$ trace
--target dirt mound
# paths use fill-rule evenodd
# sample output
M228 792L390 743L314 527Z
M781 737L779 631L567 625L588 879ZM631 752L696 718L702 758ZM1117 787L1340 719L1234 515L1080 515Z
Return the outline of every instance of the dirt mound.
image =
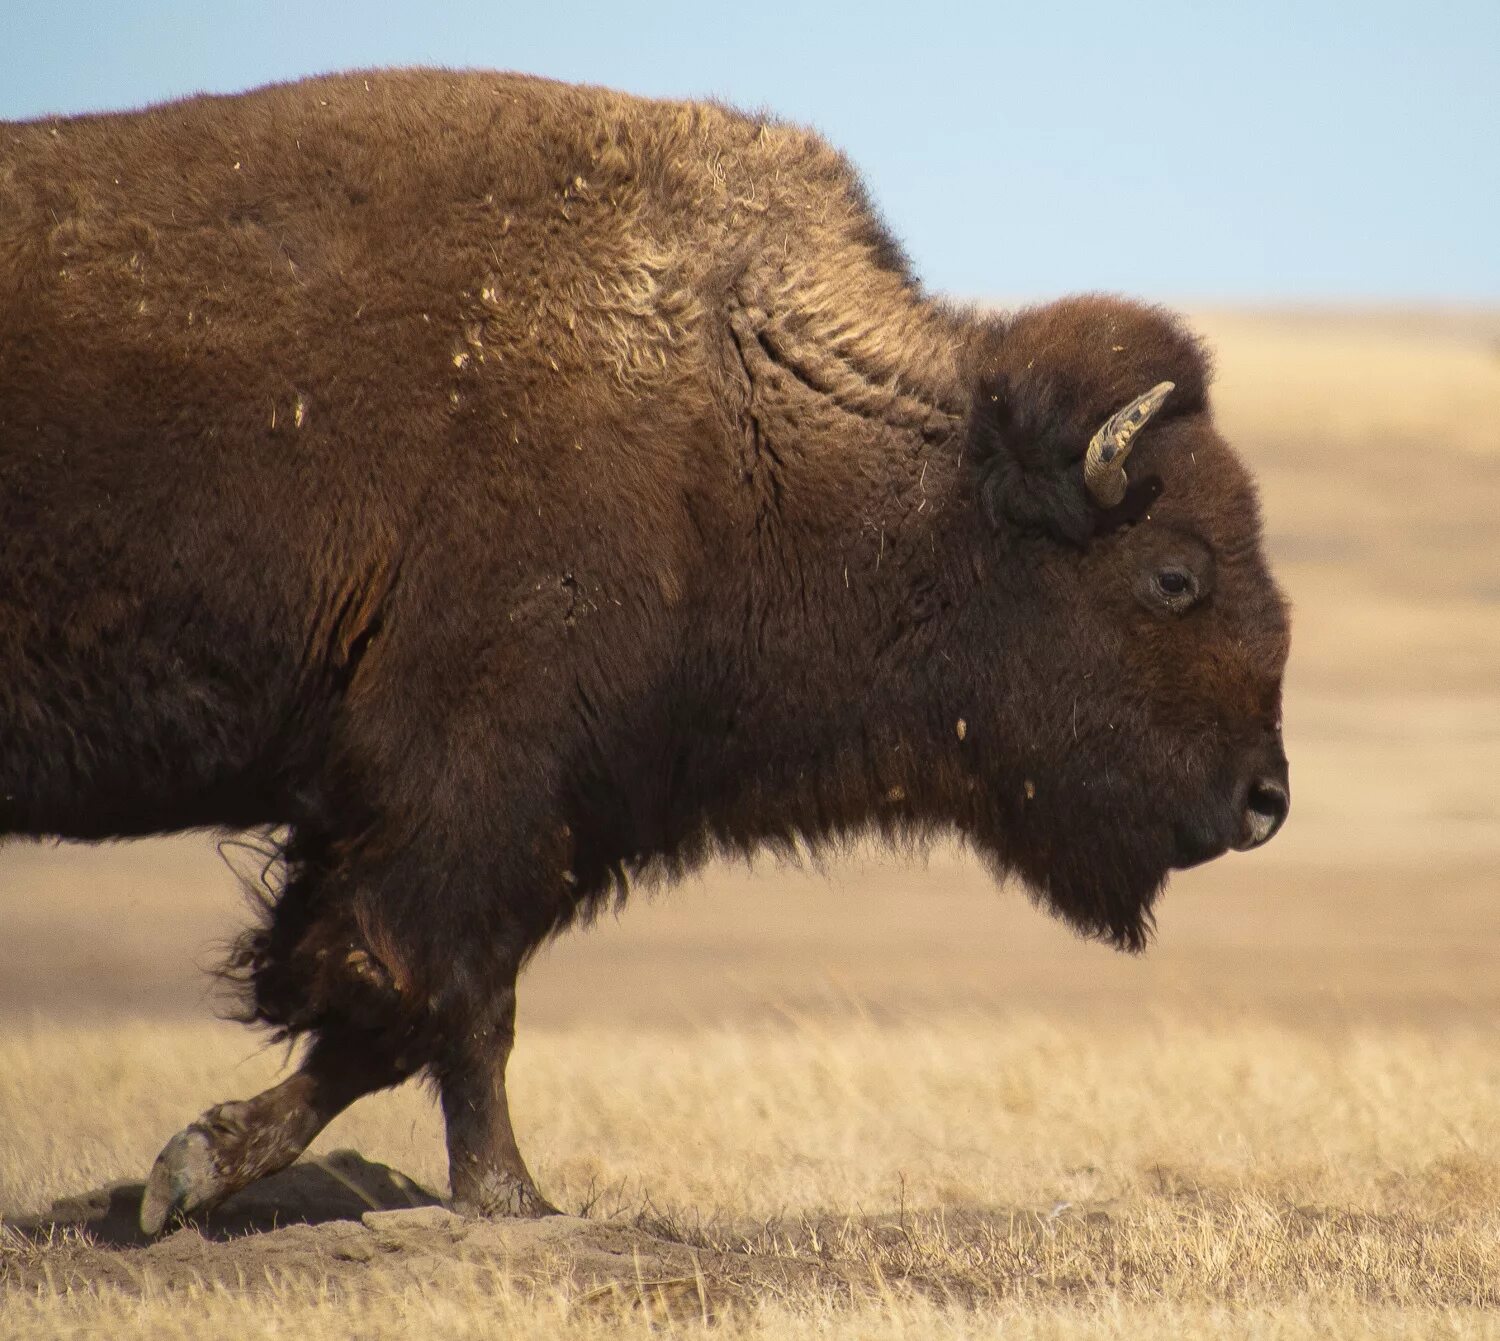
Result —
M134 1294L209 1285L252 1294L304 1282L334 1291L361 1291L377 1273L383 1285L463 1286L481 1275L521 1289L544 1288L584 1302L699 1315L715 1312L725 1302L771 1286L828 1287L847 1293L849 1281L826 1264L760 1254L710 1251L663 1239L633 1226L561 1216L538 1220L488 1221L465 1218L442 1207L436 1195L387 1166L365 1160L354 1151L340 1151L322 1159L304 1160L229 1199L218 1211L156 1240L147 1239L136 1224L143 1184L121 1183L57 1203L44 1215L8 1220L0 1228L0 1289L49 1292L108 1289Z

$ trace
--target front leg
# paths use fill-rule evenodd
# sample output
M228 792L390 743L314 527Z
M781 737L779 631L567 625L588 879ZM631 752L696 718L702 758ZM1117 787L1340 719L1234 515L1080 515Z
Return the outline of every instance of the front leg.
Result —
M171 1139L156 1159L145 1187L140 1214L141 1228L149 1235L159 1234L171 1220L209 1212L236 1191L291 1164L330 1121L358 1097L403 1082L413 1069L405 1060L391 1056L382 1039L359 1029L325 1025L315 1037L299 1069L288 1079L249 1100L217 1105Z
M514 1039L515 993L512 986L487 1014L492 1023L468 1031L436 1070L446 1124L452 1206L463 1214L488 1217L536 1217L560 1213L541 1197L517 1147L509 1113L505 1074Z

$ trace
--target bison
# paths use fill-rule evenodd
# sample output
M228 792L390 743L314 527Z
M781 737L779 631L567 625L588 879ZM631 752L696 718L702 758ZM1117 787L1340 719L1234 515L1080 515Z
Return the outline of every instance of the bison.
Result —
M487 1216L549 1212L516 1148L504 1089L518 972L541 943L648 879L670 878L718 853L803 849L868 832L907 844L954 833L1084 934L1138 950L1168 872L1268 840L1289 809L1279 715L1289 616L1265 560L1253 481L1213 426L1204 348L1169 312L1105 296L1079 297L998 316L926 294L844 158L808 130L710 103L655 101L502 73L408 70L343 75L117 113L0 126L0 832L92 840L210 827L274 834L280 877L228 962L248 1019L307 1045L294 1075L262 1095L214 1107L168 1143L152 1169L140 1216L150 1233L291 1162L334 1115L360 1096L425 1073L442 1097L454 1206Z

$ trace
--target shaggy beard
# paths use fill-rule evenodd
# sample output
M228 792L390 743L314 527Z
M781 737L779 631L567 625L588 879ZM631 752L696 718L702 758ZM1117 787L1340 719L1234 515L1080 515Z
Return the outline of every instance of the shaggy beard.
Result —
M1127 835L1127 842L1112 844L1082 830L1077 836L1060 844L1044 857L1008 845L981 843L978 851L998 880L1018 875L1034 904L1056 915L1084 937L1106 943L1129 953L1139 953L1148 945L1155 931L1153 907L1166 885L1171 865L1139 834Z

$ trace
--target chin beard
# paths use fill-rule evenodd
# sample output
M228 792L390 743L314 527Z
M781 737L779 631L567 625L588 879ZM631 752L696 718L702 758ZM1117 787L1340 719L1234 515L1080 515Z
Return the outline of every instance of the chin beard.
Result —
M1167 884L1169 868L1139 852L1110 854L1099 845L1082 841L1041 865L986 847L980 851L998 879L1018 874L1034 904L1058 916L1081 935L1133 954L1145 949L1155 932L1153 906Z
M1061 890L1053 886L1038 888L1028 884L1028 892L1039 905L1057 914L1083 936L1110 944L1115 948L1132 954L1143 952L1155 933L1154 904L1166 885L1165 873L1140 890L1095 888L1084 898L1078 890Z

